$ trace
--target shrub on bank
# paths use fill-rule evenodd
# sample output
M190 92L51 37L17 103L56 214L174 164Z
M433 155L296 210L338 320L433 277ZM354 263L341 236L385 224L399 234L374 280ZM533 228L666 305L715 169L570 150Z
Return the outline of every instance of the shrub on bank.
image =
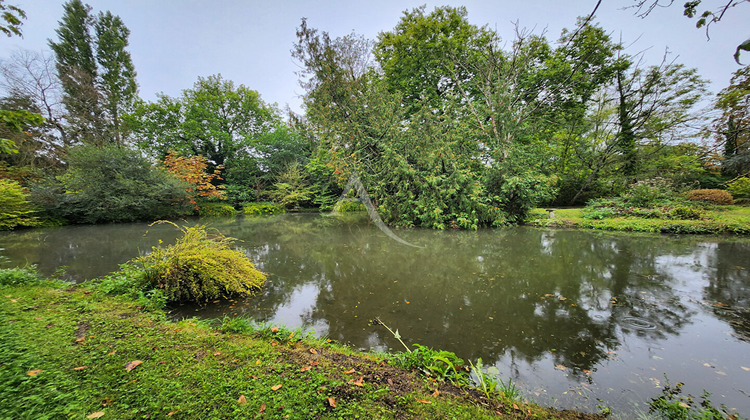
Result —
M746 177L742 177L728 183L727 184L727 191L735 198L750 198L750 178Z
M154 247L150 255L138 258L135 262L145 269L144 279L151 289L160 291L167 301L189 301L202 302L237 295L249 295L260 289L266 278L242 252L229 248L233 240L217 232L209 234L205 226L198 226L182 228L184 235L173 245L162 248Z
M333 206L333 210L342 213L355 212L362 211L366 211L364 204L358 201L352 200L343 200L338 202Z
M76 146L70 150L68 171L63 175L32 186L31 200L42 208L47 216L54 219L62 219L72 223L127 222L141 220L151 220L175 217L192 213L193 209L188 200L185 189L187 184L161 169L154 167L149 160L141 156L138 151L116 146Z
M203 203L199 205L199 215L204 217L223 216L233 216L238 212L231 205L224 203Z
M8 179L0 179L0 230L11 229L17 226L32 226L37 224L38 220L34 215L34 211L28 199L29 195L23 187L18 182Z
M270 215L282 213L284 212L284 209L279 206L278 204L269 202L256 202L252 203L246 203L243 208L243 213L246 215Z
M688 200L706 202L719 205L731 205L733 202L733 198L731 194L725 190L713 189L700 189L689 191L687 195Z

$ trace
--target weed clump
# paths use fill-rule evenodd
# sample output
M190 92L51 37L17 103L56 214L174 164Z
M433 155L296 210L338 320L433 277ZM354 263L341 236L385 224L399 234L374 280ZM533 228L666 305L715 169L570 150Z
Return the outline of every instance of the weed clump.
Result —
M252 262L240 251L231 249L230 245L234 240L217 232L209 234L205 226L197 226L181 228L184 234L174 245L163 247L155 247L150 255L138 258L136 262L142 266L145 272L144 278L151 287L162 292L167 301L187 301L204 302L209 300L237 295L249 295L260 289L266 278L265 274L257 270Z
M32 267L16 268L12 268L0 269L0 286L10 286L29 285L39 283L41 282L41 278L37 273L35 267L31 266Z

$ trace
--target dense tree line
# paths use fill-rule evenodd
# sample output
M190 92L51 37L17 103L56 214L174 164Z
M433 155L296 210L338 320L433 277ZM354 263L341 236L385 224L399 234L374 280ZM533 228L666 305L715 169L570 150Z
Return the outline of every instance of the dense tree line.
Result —
M675 189L694 187L724 188L726 182L747 175L750 168L747 68L740 68L707 113L707 83L696 71L665 57L660 63L648 65L590 17L580 19L555 40L517 28L514 39L503 41L492 28L470 24L465 8L439 7L429 11L424 7L406 11L394 27L371 41L354 33L336 38L301 21L291 55L301 65L300 82L304 89L304 115L284 115L275 105L264 102L258 92L217 75L201 77L178 97L160 96L152 103L139 99L135 70L127 48L130 31L122 20L108 11L96 12L79 0L68 0L48 53L17 52L0 64L0 106L4 116L0 130L0 176L16 180L13 195L27 194L41 216L67 222L127 221L188 214L217 201L238 208L249 202L273 201L288 209L332 206L349 178L357 174L385 221L394 225L468 229L522 222L532 207L542 205L579 205L595 198L618 196L635 183L661 176Z

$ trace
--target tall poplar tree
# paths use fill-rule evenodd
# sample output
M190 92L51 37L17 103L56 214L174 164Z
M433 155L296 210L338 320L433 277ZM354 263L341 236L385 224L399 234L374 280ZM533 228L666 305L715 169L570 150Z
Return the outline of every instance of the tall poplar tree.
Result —
M122 115L131 110L137 93L136 74L130 54L126 49L130 32L119 17L113 15L108 11L104 13L100 13L95 25L96 38L97 42L96 49L96 58L101 68L100 81L100 88L103 95L103 106L106 112L110 125L110 132L117 144L123 144L123 129L121 121Z
M66 117L72 138L88 143L101 143L102 139L103 124L100 105L100 95L96 86L97 74L97 66L92 47L93 43L90 28L93 22L90 12L91 8L78 0L71 0L64 4L64 13L56 32L58 36L58 42L49 41L49 45L55 54L57 71L63 87L63 101L67 113Z
M132 106L137 92L136 75L130 54L126 50L130 32L119 17L108 12L100 13L97 18L92 15L90 6L84 4L79 0L71 0L64 4L64 14L57 30L58 42L50 40L49 44L55 54L58 73L62 83L64 93L63 100L68 114L66 118L70 127L70 134L77 140L89 144L102 145L108 143L122 144L124 131L121 121L122 114Z

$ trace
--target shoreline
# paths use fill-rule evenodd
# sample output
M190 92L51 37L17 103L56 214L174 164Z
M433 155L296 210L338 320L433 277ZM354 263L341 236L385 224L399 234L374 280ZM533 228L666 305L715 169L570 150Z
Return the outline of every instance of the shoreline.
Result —
M11 417L100 416L106 418L208 418L266 417L271 418L332 418L364 416L376 418L526 418L603 419L600 415L546 408L500 395L487 397L477 388L459 387L391 366L386 355L360 353L327 340L301 336L298 332L268 326L246 332L242 324L226 318L219 327L197 319L170 322L161 310L147 311L126 298L106 296L85 284L74 286L45 281L42 285L20 286L1 286L0 335L3 339L0 348L0 414Z

